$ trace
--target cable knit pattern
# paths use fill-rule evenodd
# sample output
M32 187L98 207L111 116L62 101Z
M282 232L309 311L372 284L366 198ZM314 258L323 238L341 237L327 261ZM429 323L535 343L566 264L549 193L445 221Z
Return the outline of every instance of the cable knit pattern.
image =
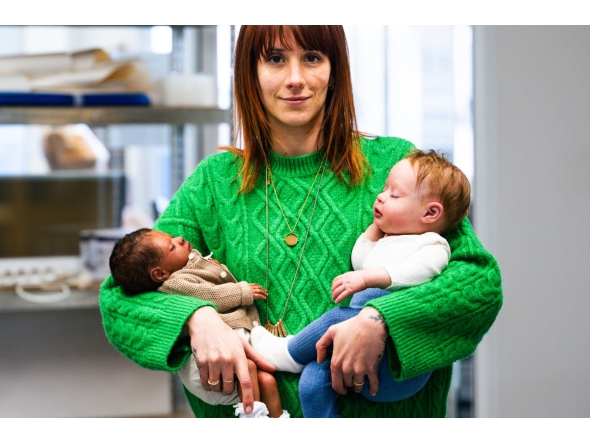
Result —
M386 320L391 337L387 342L390 370L398 380L435 370L426 386L413 397L394 403L375 403L353 393L338 398L340 411L343 417L441 417L446 415L446 399L450 385L453 362L471 354L496 317L502 302L500 275L496 261L482 247L467 220L447 237L452 251L451 260L446 270L431 282L392 293L367 303L378 309ZM214 257L228 266L237 280L265 285L266 256L265 237L265 186L263 173L252 191L244 196L237 193L239 162L231 153L219 153L206 158L180 188L155 227L174 236L183 235L200 252L214 251ZM362 187L348 187L327 170L324 175L307 245L284 322L289 334L293 334L334 306L331 296L331 284L334 277L351 269L351 251L356 240L372 221L372 203L381 190L391 167L398 162L412 145L406 141L394 138L363 139L362 146L372 168L372 175ZM151 369L175 371L189 355L188 339L177 340L184 323L194 310L211 303L192 298L151 293L131 298L124 296L109 276L101 288L100 304L107 336L117 349L139 364ZM269 317L273 324L281 317L302 247L313 204L311 197L297 227L300 242L292 249L282 239L288 231L273 195L269 193L270 268L268 289ZM319 154L290 158L271 153L271 164L274 180L286 217L294 224L321 162ZM276 372L283 407L294 417L302 416L297 391L298 374ZM233 417L233 410L226 406L209 406L187 393L190 404L197 417ZM262 323L266 321L265 301L255 301Z

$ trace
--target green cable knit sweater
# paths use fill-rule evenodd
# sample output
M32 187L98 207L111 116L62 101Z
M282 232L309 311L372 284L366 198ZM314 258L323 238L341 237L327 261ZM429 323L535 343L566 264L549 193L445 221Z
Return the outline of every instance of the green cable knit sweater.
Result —
M338 399L343 417L445 417L446 401L451 381L452 363L471 355L494 321L502 304L500 273L496 261L483 249L467 220L447 237L452 251L451 260L446 270L432 281L419 286L398 291L368 303L383 314L389 329L390 339L387 343L390 358L389 367L396 379L406 379L434 369L426 386L413 397L394 403L372 402L352 392ZM239 195L237 174L240 161L233 155L226 152L213 155L204 160L182 186L154 227L175 236L182 235L204 255L212 251L216 259L227 265L237 279L266 285L265 200L264 171L252 192ZM334 277L351 269L350 254L356 239L372 221L372 205L377 194L381 191L390 168L399 161L412 145L394 137L362 140L363 150L371 165L372 174L363 186L347 187L327 169L323 178L307 244L284 321L289 334L293 334L334 306L331 296L331 284ZM178 339L185 322L196 309L211 304L191 297L168 295L156 292L131 298L124 296L110 276L101 287L100 306L106 333L110 341L122 353L147 369L175 371L190 357L188 338ZM289 232L270 187L269 194L270 269L269 274L269 318L274 323L281 317L299 258L315 197L316 183L296 229L300 242L291 249L282 239ZM322 160L317 153L294 158L284 157L271 153L271 165L275 183L285 215L293 227ZM297 392L298 375L275 372L283 406L294 418L302 415ZM187 392L188 401L197 417L233 417L232 406L209 406ZM266 322L266 307L264 301L256 301L262 322Z

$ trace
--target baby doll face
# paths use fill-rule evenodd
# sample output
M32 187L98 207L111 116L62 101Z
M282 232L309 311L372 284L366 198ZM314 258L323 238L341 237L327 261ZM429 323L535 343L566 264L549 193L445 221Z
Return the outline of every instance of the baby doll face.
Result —
M416 173L409 161L404 159L396 164L390 172L383 191L378 195L374 205L374 222L377 227L386 234L392 235L407 234L421 234L430 230L423 224L424 216L428 211L429 181L427 177L418 187Z
M174 238L170 235L159 231L154 231L149 234L155 248L160 252L161 260L159 265L161 269L167 273L168 275L183 268L187 264L189 255L192 250L191 244L180 236Z

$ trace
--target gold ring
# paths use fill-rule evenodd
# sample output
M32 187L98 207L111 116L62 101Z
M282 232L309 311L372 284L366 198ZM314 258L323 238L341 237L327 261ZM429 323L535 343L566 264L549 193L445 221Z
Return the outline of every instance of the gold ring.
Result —
M364 381L360 383L358 383L353 380L353 384L356 386L363 386L365 382Z
M211 381L208 379L207 381L210 386L215 386L219 384L220 382L220 380L215 381Z

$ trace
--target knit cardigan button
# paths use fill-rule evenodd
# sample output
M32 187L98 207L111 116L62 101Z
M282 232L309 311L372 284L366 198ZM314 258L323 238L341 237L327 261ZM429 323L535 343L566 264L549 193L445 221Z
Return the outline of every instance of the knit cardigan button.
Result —
M227 276L227 273L224 271L222 271L220 275L223 279L224 278Z

